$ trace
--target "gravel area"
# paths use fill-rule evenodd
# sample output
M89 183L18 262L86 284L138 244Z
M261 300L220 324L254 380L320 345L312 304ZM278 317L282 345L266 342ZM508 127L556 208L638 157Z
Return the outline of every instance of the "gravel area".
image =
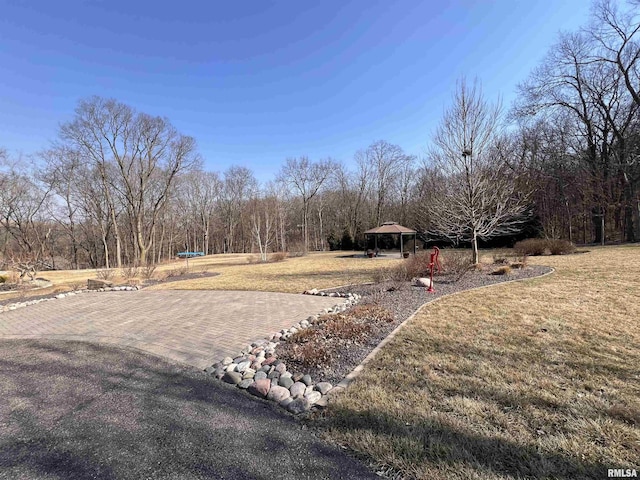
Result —
M428 293L424 287L411 286L410 282L387 282L375 284L358 285L326 290L326 292L336 292L355 293L362 296L359 304L376 304L392 312L394 317L394 322L371 322L371 334L363 341L358 343L346 342L332 352L334 360L331 365L306 370L316 382L325 381L335 385L354 369L386 336L424 304L446 295L471 289L516 280L536 277L552 271L550 267L532 266L521 269L517 269L506 275L492 275L488 272L480 271L469 272L457 280L451 276L441 275L434 279L434 293ZM292 369L296 367L294 359L286 358L287 363ZM283 349L276 349L276 354L282 353Z

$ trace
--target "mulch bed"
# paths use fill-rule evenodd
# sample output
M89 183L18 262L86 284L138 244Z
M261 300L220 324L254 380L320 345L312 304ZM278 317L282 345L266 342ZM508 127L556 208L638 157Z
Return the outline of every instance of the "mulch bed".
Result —
M279 359L285 361L289 370L309 373L315 382L324 381L336 384L354 369L387 335L425 303L432 301L443 296L479 287L515 280L537 277L551 271L551 268L542 266L532 266L522 269L517 269L506 275L491 275L490 272L478 271L468 272L460 278L444 275L434 278L435 293L428 293L424 287L412 286L410 282L388 282L366 285L356 285L339 289L326 290L327 293L336 291L356 293L362 296L359 305L373 304L385 308L393 314L393 321L389 322L385 320L366 322L371 327L367 337L358 341L331 342L331 363L312 367L304 366L294 357L292 346L285 343L278 346L276 352Z

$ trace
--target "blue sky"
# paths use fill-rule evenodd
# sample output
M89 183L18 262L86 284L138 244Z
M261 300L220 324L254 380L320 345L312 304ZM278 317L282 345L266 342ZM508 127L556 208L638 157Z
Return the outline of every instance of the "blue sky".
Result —
M421 155L448 102L458 77L479 78L489 99L502 98L507 106L513 98L516 87L540 61L560 30L574 30L587 22L590 2L585 0L405 1L209 1L82 1L0 0L0 144L11 152L30 154L46 147L56 137L59 124L71 119L78 99L92 95L115 98L145 112L168 117L181 132L195 137L208 169L222 171L232 164L250 167L262 181L271 178L286 158L306 155L313 159L330 157L349 164L355 151L381 138L400 145L409 153Z

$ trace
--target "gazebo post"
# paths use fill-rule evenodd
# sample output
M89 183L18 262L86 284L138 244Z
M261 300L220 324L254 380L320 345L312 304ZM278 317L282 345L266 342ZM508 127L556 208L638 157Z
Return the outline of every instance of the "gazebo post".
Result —
M400 233L400 256L402 259L403 255L403 235L404 234Z

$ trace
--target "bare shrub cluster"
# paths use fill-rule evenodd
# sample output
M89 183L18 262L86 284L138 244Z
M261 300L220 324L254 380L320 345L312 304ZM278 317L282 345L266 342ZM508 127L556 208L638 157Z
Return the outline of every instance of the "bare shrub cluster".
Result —
M528 239L518 242L514 246L514 252L519 256L524 256L528 255L533 256L538 256L547 254L554 255L560 255L574 253L575 251L575 245L567 240L553 239Z
M340 346L351 344L358 344L364 342L372 330L372 324L389 322L393 321L393 314L384 308L376 305L361 305L341 314L321 316L317 323L306 329L301 330L291 336L286 343L282 344L279 357L302 368L320 368L328 366L334 361L334 354Z
M138 266L134 265L130 265L122 268L120 274L122 278L128 281L133 279L137 277L139 272Z
M112 269L99 269L97 270L96 271L96 275L98 279L104 280L109 281L107 280L112 280L115 276L115 271Z
M290 256L290 252L274 252L267 256L266 260L263 260L260 255L252 255L246 258L249 264L264 263L277 263L281 262L285 260ZM291 256L296 256L295 254Z

